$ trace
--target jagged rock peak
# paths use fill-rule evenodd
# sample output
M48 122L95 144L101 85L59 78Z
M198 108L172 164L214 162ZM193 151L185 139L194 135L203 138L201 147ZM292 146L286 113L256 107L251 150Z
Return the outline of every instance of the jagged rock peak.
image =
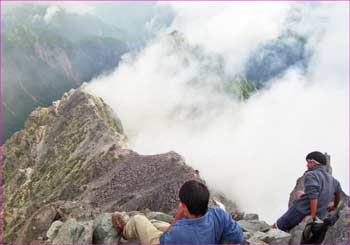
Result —
M86 84L83 84L80 88L76 89L72 89L64 94L60 100L54 101L50 107L46 108L39 107L31 113L29 117L26 122L26 128L36 125L42 126L50 124L54 120L63 117L62 119L66 118L68 113L69 114L77 119L83 119L79 116L88 116L92 117L96 116L105 123L118 134L123 135L123 128L119 118L113 115L114 114L111 108L104 102L102 98L97 97L87 93L83 90Z

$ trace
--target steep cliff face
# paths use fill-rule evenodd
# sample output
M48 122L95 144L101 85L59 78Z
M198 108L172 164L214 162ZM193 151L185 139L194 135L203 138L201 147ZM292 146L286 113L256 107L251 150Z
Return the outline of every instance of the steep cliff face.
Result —
M28 223L42 206L47 206L49 220L53 221L58 214L51 210L56 210L68 202L77 202L81 205L86 205L86 210L91 210L99 209L103 211L126 210L137 210L147 208L154 210L170 211L177 207L177 189L188 179L199 179L197 172L185 164L181 156L173 152L158 155L144 156L127 149L126 140L120 120L113 113L109 107L101 99L85 93L80 88L64 94L61 100L55 102L49 108L38 108L31 113L25 124L25 129L14 134L3 146L3 234L5 243L18 242L35 242L36 237L25 235L18 237L21 233L33 234L33 231L28 232ZM42 232L46 232L49 226L43 228Z

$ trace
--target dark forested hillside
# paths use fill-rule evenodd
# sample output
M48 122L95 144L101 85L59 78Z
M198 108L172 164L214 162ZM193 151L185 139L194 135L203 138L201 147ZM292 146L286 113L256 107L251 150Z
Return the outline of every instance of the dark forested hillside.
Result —
M38 106L46 106L59 98L65 91L78 86L84 81L88 81L93 77L110 70L117 65L121 57L128 49L125 42L114 37L124 35L121 30L118 34L118 29L110 27L104 27L102 21L89 17L90 23L94 22L89 32L82 30L88 27L83 25L80 31L68 36L68 34L74 32L67 18L84 21L85 17L66 13L61 11L58 19L49 25L38 24L38 16L43 15L44 7L34 7L28 8L11 9L2 16L3 25L2 34L2 79L1 77L3 96L2 102L3 112L3 142L16 131L23 128L24 122L32 110ZM66 28L67 35L61 35Z

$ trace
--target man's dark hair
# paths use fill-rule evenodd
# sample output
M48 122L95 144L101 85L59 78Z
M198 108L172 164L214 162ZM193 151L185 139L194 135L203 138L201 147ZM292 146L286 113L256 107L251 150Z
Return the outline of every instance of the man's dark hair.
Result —
M326 157L323 153L316 151L310 153L306 156L306 160L314 160L323 165L326 165L327 162Z
M185 182L182 186L179 192L179 197L181 202L182 202L186 205L189 212L194 215L203 215L208 211L209 193L208 188L203 184L199 182L194 180L190 180L190 181Z

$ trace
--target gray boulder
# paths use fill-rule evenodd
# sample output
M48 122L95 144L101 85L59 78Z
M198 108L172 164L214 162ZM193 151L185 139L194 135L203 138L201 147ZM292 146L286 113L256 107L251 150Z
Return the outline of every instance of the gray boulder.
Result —
M244 220L259 220L259 218L258 214L245 214L244 216Z
M59 231L59 230L63 224L63 222L58 220L56 221L54 221L51 225L48 231L47 232L47 237L49 242L52 242L57 235Z
M251 237L253 236L253 232L243 232L243 236L245 241Z
M257 231L258 232L254 232L252 236L250 237L258 239L263 241L267 239L268 235L267 234L263 232Z
M287 244L290 242L291 236L289 233L282 231L278 229L271 229L266 233L267 237L263 240L266 242L270 244Z
M264 232L268 231L271 227L271 226L267 224L267 223L263 221L253 220L239 220L238 222L242 229L247 232L255 232L259 231Z
M119 243L120 237L118 233L114 227L112 226L111 217L111 213L104 213L98 217L95 221L94 223L93 240L93 244L117 244Z
M301 223L293 228L294 229L290 230L291 237L290 244L300 244L302 237L303 232L305 228L306 222L303 222Z
M93 222L91 221L82 222L78 222L74 219L68 219L61 227L57 235L54 239L52 243L55 244L92 244L93 226Z
M50 204L42 207L36 212L28 219L26 221L22 230L16 233L16 226L13 227L13 233L8 237L3 237L2 243L10 243L5 241L11 237L17 237L15 244L40 243L42 242L41 238L45 237L48 229L54 220L57 215L57 211L55 205Z
M340 211L339 215L340 215L339 219L337 221L333 226L328 229L327 233L323 242L323 244L350 244L350 229L349 231L350 223L350 208L348 207L344 207L344 209Z
M246 243L251 244L265 244L267 243L263 241L266 240L267 236L266 233L258 231L257 232L251 233L249 238L247 240L246 238Z
M268 244L266 243L263 241L262 241L255 237L252 237L248 239L248 241L247 239L245 243L248 244Z

